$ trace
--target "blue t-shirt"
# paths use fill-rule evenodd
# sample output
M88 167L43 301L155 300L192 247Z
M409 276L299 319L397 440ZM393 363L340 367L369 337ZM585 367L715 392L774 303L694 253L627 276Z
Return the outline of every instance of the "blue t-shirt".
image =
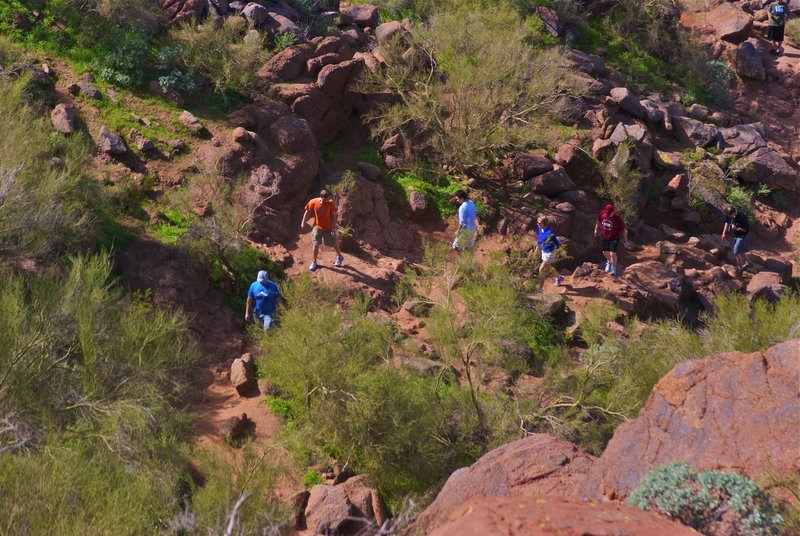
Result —
M458 212L459 218L459 223L461 228L464 228L470 231L475 231L476 227L475 225L476 209L473 201L468 199L460 205Z
M263 284L257 281L252 283L249 289L247 296L255 300L255 313L258 315L274 315L277 307L277 301L282 295L276 283L268 280Z
M560 243L557 238L552 229L549 227L545 229L538 228L537 244L544 253L551 253L557 249L560 245Z

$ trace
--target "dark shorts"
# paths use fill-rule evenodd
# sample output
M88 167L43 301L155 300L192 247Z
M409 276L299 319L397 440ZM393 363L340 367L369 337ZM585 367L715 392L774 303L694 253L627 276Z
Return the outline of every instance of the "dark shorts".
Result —
M784 39L784 34L785 26L768 26L767 35L767 39L778 42L782 42Z
M614 239L612 240L602 240L602 251L606 251L617 252L619 245L619 239Z
M315 247L321 244L321 243L327 246L335 246L336 242L336 239L332 231L325 231L315 226L312 231L312 243Z
M738 237L734 237L733 252L736 256L737 255L745 253L749 251L749 240L748 235Z

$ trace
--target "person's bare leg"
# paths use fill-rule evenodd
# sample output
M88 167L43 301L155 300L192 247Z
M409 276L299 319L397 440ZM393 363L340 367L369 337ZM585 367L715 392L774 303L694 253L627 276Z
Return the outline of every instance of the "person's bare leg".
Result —
M319 249L319 246L320 245L317 244L313 245L312 254L312 260L315 264L317 261Z
M613 252L609 252L609 259L611 263L612 268L616 271L618 258L617 253L612 251Z
M338 257L342 255L341 252L338 239L334 243L334 247Z
M550 271L550 266L548 263L542 262L539 267L538 274L538 280L537 285L539 290L543 290L545 280Z

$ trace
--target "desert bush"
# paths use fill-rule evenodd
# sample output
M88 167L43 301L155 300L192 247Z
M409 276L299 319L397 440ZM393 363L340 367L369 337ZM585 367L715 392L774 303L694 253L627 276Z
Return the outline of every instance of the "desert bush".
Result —
M410 37L411 48L399 41L383 48L387 68L383 73L365 76L363 87L368 91L390 88L400 94L400 102L379 108L371 117L376 137L383 137L402 131L415 142L416 157L467 167L485 164L492 153L511 146L524 145L538 121L563 115L570 107L570 99L585 92L583 86L562 63L561 54L556 50L540 51L528 44L529 30L511 4L496 5L490 9L477 2L466 2L433 14L428 24L415 26Z
M737 186L732 186L728 191L725 200L731 205L743 210L749 211L753 200L753 194L747 189Z
M705 534L717 534L724 530L737 534L762 535L779 534L783 518L775 512L769 496L759 488L757 484L748 478L737 474L714 471L696 472L684 463L676 463L655 468L643 478L628 500L629 505L645 510L653 511L672 518Z
M792 18L786 22L785 28L785 32L787 40L795 47L800 47L800 18Z
M486 415L494 427L492 438L480 431L468 392L458 386L444 367L438 378L393 368L389 352L393 336L393 328L366 315L368 301L358 297L348 297L333 289L319 286L305 276L292 281L284 290L288 307L281 312L281 329L264 333L262 342L268 353L260 362L259 371L273 381L292 406L289 415L293 435L299 436L297 454L323 461L331 457L374 476L392 503L410 492L422 493L458 466L470 463L490 444L497 444L508 438L510 426L500 424L508 415L501 402L482 400ZM346 310L336 304L347 299L351 304Z
M0 420L0 449L7 450L0 458L0 506L9 514L0 519L0 531L7 533L52 534L84 534L89 531L146 533L161 525L174 507L170 491L185 461L182 446L191 433L190 420L173 407L181 393L185 372L195 358L194 348L184 339L185 325L181 318L157 311L145 300L126 299L109 281L111 264L103 257L80 257L73 259L63 275L56 270L45 275L8 276L0 284Z
M223 94L229 91L245 93L255 85L257 72L270 57L270 52L266 49L264 37L260 33L258 39L244 38L248 28L244 19L237 17L226 17L221 27L213 24L196 25L188 24L180 26L170 32L171 38L183 47L183 61L188 68L209 78L214 91Z
M639 191L643 177L642 171L637 169L633 152L637 150L635 142L628 140L618 145L616 153L604 173L604 180L598 191L602 196L613 201L616 210L626 222L631 223L639 215Z
M751 352L762 351L777 343L797 337L800 332L800 295L791 291L774 304L760 299L751 305L743 294L719 295L715 301L715 311L701 315L702 328L696 331L677 320L668 320L642 325L630 321L625 327L626 337L620 337L604 328L608 322L618 316L618 311L612 306L597 305L587 310L579 331L590 348L579 355L578 361L549 361L543 388L545 399L552 401L540 407L522 409L526 427L531 431L550 431L580 444L590 452L600 454L618 425L637 414L650 394L654 385L678 363L688 360L704 358L715 353L734 351Z
M54 133L48 122L36 114L29 102L29 93L26 75L16 79L13 73L0 74L0 120L4 126L0 135L0 254L16 253L40 258L71 251L89 236L98 194L97 184L87 176L88 144L78 136L66 138Z

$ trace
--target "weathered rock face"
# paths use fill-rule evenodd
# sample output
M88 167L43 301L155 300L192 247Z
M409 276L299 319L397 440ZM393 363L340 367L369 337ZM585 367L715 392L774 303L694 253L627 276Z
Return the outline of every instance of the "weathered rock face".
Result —
M718 131L717 127L712 124L705 123L686 117L680 116L673 118L673 123L675 127L675 132L683 143L693 147L706 147L717 141Z
M483 536L493 534L521 536L525 535L594 536L645 536L660 535L681 536L698 536L697 532L679 523L652 513L628 507L618 503L583 501L571 497L475 497L456 510L450 517L448 523L431 532L431 536Z
M351 5L341 9L340 16L342 25L355 25L362 28L369 27L373 28L377 25L379 18L378 10L375 6L369 5Z
M657 261L646 261L623 267L620 277L612 278L596 265L587 262L576 268L572 275L570 288L580 293L598 296L605 294L626 313L648 318L673 317L679 313L694 291L686 284L685 279L672 267Z
M311 45L305 44L301 44L286 48L271 58L257 73L259 78L272 83L288 82L302 75L313 52Z
M577 189L577 187L563 167L559 166L551 171L533 177L528 183L530 191L539 194L552 196L568 191Z
M749 39L739 44L735 52L733 61L736 73L741 77L755 80L764 81L766 77L761 55L753 39Z
M570 496L577 493L580 483L593 464L594 458L573 444L547 434L534 434L526 438L499 447L489 452L468 468L459 469L452 474L435 500L419 517L409 530L411 535L417 532L426 533L445 521L452 512L472 497L491 497L557 495Z
M609 99L615 104L619 106L619 108L635 118L644 119L646 115L645 109L636 97L627 88L621 87L611 89Z
M753 17L740 9L734 5L725 3L720 5L711 11L708 15L708 19L718 37L723 40L736 44L740 43L746 40L749 36L753 26Z
M513 166L515 177L519 180L528 180L536 176L554 170L553 164L543 152L529 152L517 156L514 161Z
M161 0L161 7L165 15L166 19L172 23L190 20L201 20L208 14L208 4L206 0Z
M800 414L797 410L797 401L800 394L800 339L777 345L764 352L748 354L733 352L681 363L657 383L646 405L637 418L620 426L602 456L592 468L583 486L582 495L588 498L624 499L634 490L641 478L656 466L679 461L685 462L697 470L720 470L735 471L757 479L767 475L796 475L800 470Z
M378 490L367 476L359 476L348 479L343 483L335 486L329 485L316 485L311 490L305 512L306 526L316 534L354 535L362 532L369 524L374 523L380 526L389 515Z

